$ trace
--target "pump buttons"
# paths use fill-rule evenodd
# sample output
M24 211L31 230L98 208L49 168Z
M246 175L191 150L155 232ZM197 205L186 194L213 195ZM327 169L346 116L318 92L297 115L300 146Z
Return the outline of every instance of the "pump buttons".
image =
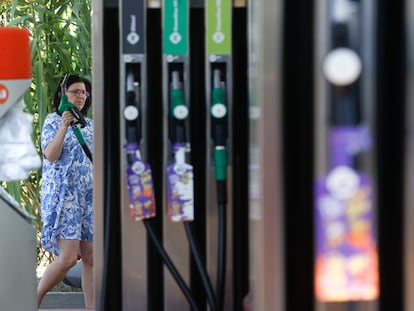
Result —
M351 49L342 47L343 48L337 48L329 52L326 56L323 63L323 72L325 76L328 81L335 85L342 86L350 85L357 80L361 73L362 68L362 64L359 56Z

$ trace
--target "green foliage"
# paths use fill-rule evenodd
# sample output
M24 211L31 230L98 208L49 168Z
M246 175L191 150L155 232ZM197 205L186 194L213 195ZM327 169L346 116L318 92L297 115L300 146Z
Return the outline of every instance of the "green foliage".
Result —
M89 79L91 70L91 0L1 0L0 5L0 27L21 27L29 30L31 39L32 83L30 88L23 98L26 105L25 111L34 115L33 128L33 140L40 156L40 136L42 125L47 114L51 111L53 94L61 77L66 73L77 73ZM38 233L38 241L40 237L41 223L40 213L41 169L31 173L26 180L0 183L19 202L24 209L35 217L34 224ZM38 261L45 255L38 244Z

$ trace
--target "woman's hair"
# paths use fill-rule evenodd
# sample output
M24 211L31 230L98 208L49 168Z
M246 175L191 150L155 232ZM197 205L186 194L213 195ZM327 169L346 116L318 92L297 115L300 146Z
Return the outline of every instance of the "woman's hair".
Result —
M84 107L82 108L81 113L86 116L90 107L92 103L91 84L91 82L87 79L75 74L68 74L67 77L65 88L66 89L72 84L80 82L85 84L86 90L90 95L86 98ZM59 106L62 94L61 93L61 84L66 75L65 76L61 78L57 87L54 94L53 101L53 108L56 112L57 111Z

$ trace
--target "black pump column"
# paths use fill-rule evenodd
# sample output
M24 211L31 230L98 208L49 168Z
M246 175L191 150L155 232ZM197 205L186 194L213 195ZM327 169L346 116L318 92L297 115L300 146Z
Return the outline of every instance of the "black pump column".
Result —
M227 241L232 231L231 223L232 215L231 209L232 205L231 195L232 183L227 171L230 171L231 147L232 93L233 88L232 65L232 1L227 0L205 2L206 41L206 100L207 107L206 112L207 125L207 187L205 191L209 194L206 199L207 213L208 257L207 262L216 292L219 311L233 304L231 300L232 289L231 278L231 267L228 263L232 261L232 245Z
M146 305L148 295L148 277L149 265L146 260L147 245L144 227L141 221L156 215L155 201L151 168L148 162L148 124L147 75L146 43L147 3L143 0L136 1L128 0L120 0L119 4L120 28L120 95L121 137L120 144L123 151L121 177L123 188L121 200L122 216L122 248L123 292L123 310L131 310L137 305Z

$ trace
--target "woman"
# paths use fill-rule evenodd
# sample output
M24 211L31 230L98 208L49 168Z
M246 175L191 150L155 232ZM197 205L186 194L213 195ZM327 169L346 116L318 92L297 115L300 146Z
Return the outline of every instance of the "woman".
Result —
M41 146L43 155L41 213L43 224L41 240L42 246L48 251L56 255L56 259L48 266L38 285L37 293L39 306L46 293L63 280L69 269L75 265L80 255L82 262L82 287L84 295L85 308L93 308L93 235L94 231L93 210L93 173L91 160L86 156L71 127L77 120L69 110L60 114L58 109L62 98L61 88L62 78L55 92L53 100L53 106L56 111L49 114L45 119L41 136ZM69 102L76 106L83 116L86 116L88 110L91 105L91 82L77 75L67 75L64 89ZM93 121L89 118L85 117L86 124L81 130L89 149L93 151Z

